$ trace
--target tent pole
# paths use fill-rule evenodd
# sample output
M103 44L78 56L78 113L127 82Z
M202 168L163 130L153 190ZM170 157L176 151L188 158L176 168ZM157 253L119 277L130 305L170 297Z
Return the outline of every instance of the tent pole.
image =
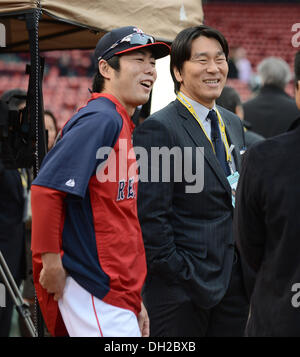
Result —
M45 129L43 117L44 115L42 89L42 80L41 61L39 51L39 38L38 33L39 19L41 15L41 9L34 9L32 13L26 14L26 22L29 38L30 57L31 61L29 81L29 114L31 119L33 135L35 138L35 152L34 175L36 177L43 159L47 152Z
M37 8L31 13L26 14L26 24L28 32L31 64L30 69L28 96L29 106L29 113L33 137L35 137L35 148L34 177L38 176L37 175L43 159L47 152L45 130L43 116L44 118L42 87L42 79L41 62L39 52L39 36L38 32L39 26L39 21L41 14L41 9ZM44 337L44 324L40 308L38 302L36 294L35 295L35 321L38 337Z

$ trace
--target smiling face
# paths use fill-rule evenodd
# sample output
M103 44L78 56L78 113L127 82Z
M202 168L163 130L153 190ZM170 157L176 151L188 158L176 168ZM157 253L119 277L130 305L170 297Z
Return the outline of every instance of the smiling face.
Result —
M151 52L145 49L141 49L126 53L120 56L120 71L113 70L110 66L105 66L106 61L102 60L99 63L99 72L102 68L101 74L107 79L105 85L105 92L114 95L126 109L129 115L132 115L136 107L139 105L145 104L149 99L152 88L157 76L155 65L155 60ZM103 74L104 66L105 70Z
M177 80L180 84L180 91L187 96L192 99L209 108L213 107L216 98L220 96L226 82L228 71L228 65L221 44L216 39L203 36L201 36L192 41L191 54L190 59L184 62L182 69L180 72L174 67L174 74Z

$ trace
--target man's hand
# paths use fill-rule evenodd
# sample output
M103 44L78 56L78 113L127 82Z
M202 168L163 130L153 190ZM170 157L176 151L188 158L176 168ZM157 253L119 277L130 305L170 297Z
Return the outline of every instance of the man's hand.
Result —
M141 305L141 310L138 316L138 322L142 337L149 337L150 333L150 324L148 314L146 309L143 303Z
M60 254L52 253L42 253L42 259L43 267L41 271L39 281L42 287L47 290L48 294L54 293L54 300L58 301L62 296L65 285L66 279L66 272L63 267L61 258Z

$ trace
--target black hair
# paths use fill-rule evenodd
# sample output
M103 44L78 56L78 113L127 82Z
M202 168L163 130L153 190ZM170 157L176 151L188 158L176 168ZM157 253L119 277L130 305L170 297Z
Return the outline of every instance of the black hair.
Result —
M177 35L172 44L171 49L171 55L170 70L171 74L174 84L175 94L180 90L180 83L176 79L174 72L174 67L180 72L182 69L184 62L190 59L191 55L192 42L198 37L203 36L216 39L220 43L225 55L227 61L228 59L229 49L228 44L226 39L219 31L206 25L197 26L188 28L183 30Z
M222 91L220 97L216 99L216 104L234 113L236 112L236 106L238 106L242 105L242 103L240 97L238 93L234 88L227 86L225 86Z
M105 79L100 73L98 68L97 71L93 79L92 91L95 92L101 93L102 92L104 88ZM107 62L112 68L118 72L120 69L120 65L119 56L113 56L113 57L107 60Z
M294 65L295 82L295 84L298 90L298 81L300 81L300 51L298 51L295 56Z

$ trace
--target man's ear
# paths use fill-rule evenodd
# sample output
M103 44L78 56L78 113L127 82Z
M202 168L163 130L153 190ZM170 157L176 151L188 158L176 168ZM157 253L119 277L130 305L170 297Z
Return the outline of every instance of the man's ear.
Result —
M111 75L111 70L113 69L109 65L106 60L102 59L101 59L98 64L99 73L106 79L110 79Z
M182 83L183 81L183 79L182 79L180 71L175 67L174 66L173 71L174 75L177 81L177 82Z

